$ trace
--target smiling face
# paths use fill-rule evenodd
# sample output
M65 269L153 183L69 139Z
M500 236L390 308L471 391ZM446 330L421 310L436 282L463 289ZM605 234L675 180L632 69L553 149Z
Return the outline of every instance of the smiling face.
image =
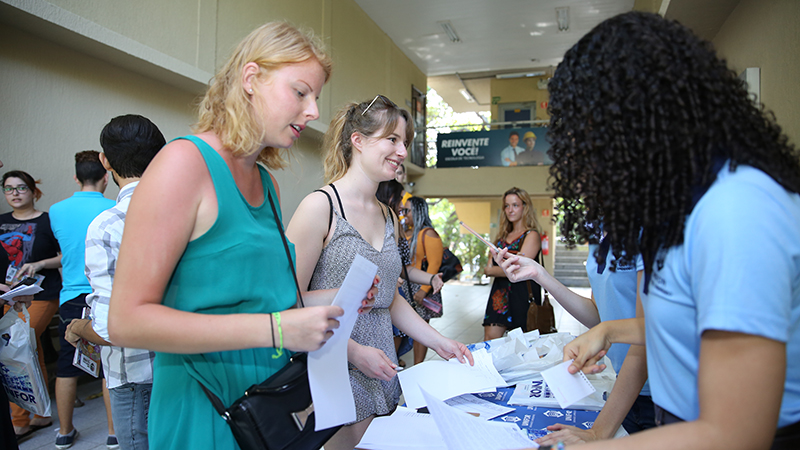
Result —
M310 59L300 63L288 64L276 69L266 76L259 77L257 72L245 76L245 90L253 89L251 101L264 129L264 146L278 148L289 148L298 138L309 122L319 117L317 100L325 80L325 71L316 59Z
M509 145L512 147L516 147L519 142L519 136L515 134L509 137Z
M514 194L507 194L504 200L504 212L509 222L515 223L523 218L523 214L524 204L518 196Z
M15 177L8 177L3 185L4 194L6 200L11 207L15 209L23 209L31 207L34 201L34 195L30 188L22 179ZM14 188L9 191L6 190L12 188Z
M353 139L354 147L359 150L361 164L365 172L370 174L374 181L380 182L394 179L397 171L407 156L407 145L409 141L406 135L406 120L400 117L394 129L387 137L377 137L385 134L385 130L380 130L371 137L363 137L354 132Z

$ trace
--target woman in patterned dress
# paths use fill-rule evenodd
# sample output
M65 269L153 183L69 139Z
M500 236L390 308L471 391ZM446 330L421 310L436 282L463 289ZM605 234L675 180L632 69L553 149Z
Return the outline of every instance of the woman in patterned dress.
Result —
M353 449L375 416L391 414L398 404L400 388L397 376L397 357L393 342L392 323L415 340L433 349L444 359L456 358L461 362L473 360L465 345L443 336L421 319L399 294L396 285L402 265L397 245L396 217L391 210L376 199L379 182L393 179L397 168L404 160L414 132L410 114L380 94L374 100L346 105L335 114L324 140L326 186L310 194L301 202L287 229L287 236L295 244L297 252L297 274L300 285L315 291L340 287L354 258L358 254L376 264L381 280L373 309L357 318L348 347L349 372L357 413L356 421L343 427L325 446L327 450Z
M541 287L533 281L511 283L503 271L490 256L489 262L484 270L486 275L495 277L487 304L484 322L484 339L489 340L502 337L507 330L521 327L526 331L527 311L531 300L541 304ZM510 254L521 254L536 260L541 249L540 227L535 218L535 212L528 194L525 190L514 187L503 194L503 213L500 220L500 228L496 241L498 249L507 248Z

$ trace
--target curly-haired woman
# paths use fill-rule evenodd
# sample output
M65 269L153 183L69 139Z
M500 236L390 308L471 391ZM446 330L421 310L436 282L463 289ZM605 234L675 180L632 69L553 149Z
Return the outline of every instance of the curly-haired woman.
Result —
M617 260L630 260L640 253L644 263L643 304L645 318L601 323L565 347L565 358L576 358L571 369L599 370L593 363L613 342L647 344L647 368L658 422L670 425L645 431L619 441L591 443L589 448L718 448L739 449L800 448L800 194L800 159L770 114L765 114L749 97L742 82L710 46L681 25L653 14L629 13L604 21L568 51L550 83L551 147L553 185L562 216L562 232L567 240L594 239L601 224Z

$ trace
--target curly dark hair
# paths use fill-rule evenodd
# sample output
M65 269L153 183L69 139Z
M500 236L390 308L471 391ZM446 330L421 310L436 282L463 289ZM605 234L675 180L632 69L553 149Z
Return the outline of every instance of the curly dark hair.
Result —
M731 171L742 163L762 170L791 192L800 192L800 159L771 114L756 106L741 81L716 54L710 43L697 38L687 27L654 14L631 12L603 21L568 51L549 83L550 97L549 155L554 162L549 171L562 221L560 229L569 246L579 242L598 242L601 226L606 233L616 258L629 261L640 253L644 259L646 275L652 273L654 263L663 264L663 251L682 243L685 219L698 199L715 179L720 163L730 159Z

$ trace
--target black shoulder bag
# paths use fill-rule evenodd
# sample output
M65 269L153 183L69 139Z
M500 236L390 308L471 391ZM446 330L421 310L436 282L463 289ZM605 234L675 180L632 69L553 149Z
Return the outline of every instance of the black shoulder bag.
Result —
M237 442L243 450L265 449L270 450L319 450L341 427L341 425L316 432L311 393L307 371L307 356L304 352L293 355L289 363L262 383L252 386L226 410L222 402L201 383L202 388L219 414L230 426ZM303 307L302 297L285 235L270 193L268 193L270 203L283 243L296 284L300 306Z

